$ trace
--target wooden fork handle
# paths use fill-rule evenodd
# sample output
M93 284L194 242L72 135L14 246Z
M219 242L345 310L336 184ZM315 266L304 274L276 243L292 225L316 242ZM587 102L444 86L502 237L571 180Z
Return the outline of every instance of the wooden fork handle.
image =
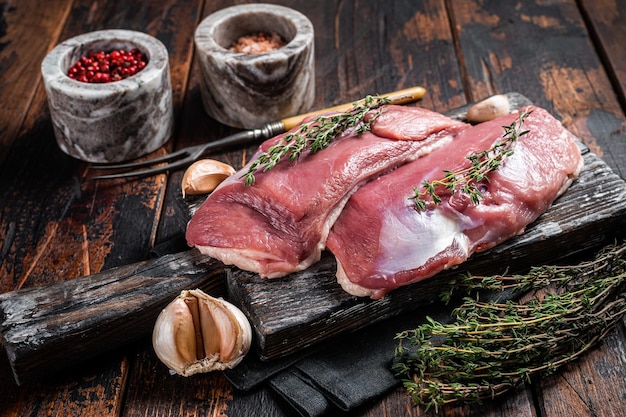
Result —
M417 86L389 93L379 95L382 97L386 97L390 100L390 104L404 104L422 99L426 91L423 87ZM350 109L354 106L354 103L347 103L319 110L287 118L281 120L286 130L289 130L297 125L305 118L310 116L314 116L335 111L340 112L346 111ZM360 104L363 100L358 101Z

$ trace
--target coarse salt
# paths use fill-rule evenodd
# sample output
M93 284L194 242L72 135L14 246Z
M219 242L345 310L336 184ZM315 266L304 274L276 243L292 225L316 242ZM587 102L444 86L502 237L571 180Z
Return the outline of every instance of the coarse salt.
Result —
M239 37L238 40L228 49L232 52L250 54L256 54L268 52L281 48L286 44L276 32L272 32L271 34L260 32L255 34L251 34Z

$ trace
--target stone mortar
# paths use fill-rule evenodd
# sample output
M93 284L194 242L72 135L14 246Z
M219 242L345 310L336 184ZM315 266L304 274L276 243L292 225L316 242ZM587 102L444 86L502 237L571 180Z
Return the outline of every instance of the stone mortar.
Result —
M70 156L89 162L104 163L125 161L143 156L159 148L170 138L173 130L173 110L169 63L167 49L160 41L144 33L127 30L104 30L84 34L67 40L56 46L44 59L41 69L56 139L60 148ZM117 49L129 50L135 47L148 57L148 63L145 68L134 75L119 81L107 83L85 83L74 80L67 76L68 69L81 57L91 52L103 51L107 52Z
M314 58L314 31L311 22L301 13L286 7L267 4L247 4L225 8L210 15L201 22L195 33L195 43L201 74L201 90L204 108L209 115L220 122L233 127L252 129L273 121L306 112L313 104L315 93ZM229 51L230 47L239 37L260 32L268 33L277 32L287 43L284 47L269 52L257 54L238 53Z

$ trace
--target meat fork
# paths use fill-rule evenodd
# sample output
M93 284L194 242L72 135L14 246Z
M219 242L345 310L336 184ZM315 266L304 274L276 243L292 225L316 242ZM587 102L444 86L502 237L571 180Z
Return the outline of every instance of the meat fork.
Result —
M260 128L242 131L214 141L199 145L184 148L164 156L145 161L122 164L93 165L90 169L105 170L117 170L126 171L111 174L95 176L91 179L111 179L149 176L186 167L210 152L232 147L248 144L267 139L290 130L307 117L334 111L342 112L351 109L355 103L344 104L311 112L287 118L269 123ZM424 96L426 90L422 87L417 86L380 95L389 99L390 104L404 104L418 100ZM159 164L165 164L145 169L139 169Z

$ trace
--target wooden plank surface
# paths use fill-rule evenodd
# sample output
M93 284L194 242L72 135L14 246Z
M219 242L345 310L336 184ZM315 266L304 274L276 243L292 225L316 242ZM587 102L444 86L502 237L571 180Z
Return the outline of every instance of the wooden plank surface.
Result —
M582 0L580 4L582 13L588 24L590 35L607 69L607 74L611 80L622 107L626 107L626 50L623 45L622 41L626 36L626 0Z
M11 148L11 156L4 165L0 203L2 207L1 227L3 251L0 285L3 292L16 289L61 281L147 258L156 232L156 226L163 199L165 175L149 178L145 181L107 184L83 181L86 165L73 160L60 152L54 140L48 114L45 94L41 85L36 91L15 145ZM148 32L163 41L169 51L177 51L170 58L174 102L179 106L185 91L193 45L188 40L201 6L201 1L154 2L130 1L95 2L74 0L65 23L46 11L41 2L16 2L11 7L24 13L44 13L59 33L53 44L79 34L108 27L121 27ZM90 415L97 416L118 415L122 408L123 388L128 374L129 358L119 352L115 354L100 356L96 366L92 361L75 378L55 379L55 373L49 373L55 383L39 382L27 389L18 390L3 377L1 388L7 404L6 415ZM182 32L177 24L189 29ZM27 409L13 408L20 404ZM26 26L16 26L22 31Z
M522 0L515 3L444 0L370 2L271 0L299 10L312 19L316 32L316 107L344 102L374 92L384 92L420 83L429 90L421 105L441 111L496 93L518 90L557 116L622 178L626 177L623 83L616 90L616 80L625 64L619 36L623 20L624 0L561 0L553 2ZM213 122L202 113L196 78L198 68L191 62L192 33L200 17L243 0L99 1L52 1L23 0L4 3L0 25L0 101L18 100L10 112L0 114L1 157L0 182L0 292L66 280L113 266L145 259L155 238L159 242L180 236L183 221L178 174L136 182L84 183L85 166L62 155L55 146L37 71L29 71L42 59L46 49L66 37L96 29L121 26L155 34L170 50L177 117L176 139L171 145L181 146L220 137L232 129ZM0 353L0 416L166 416L227 415L231 417L255 415L280 416L291 414L265 389L249 393L234 392L219 373L186 380L169 376L146 340L102 357L77 373L51 375L49 379L21 389L14 384L6 358ZM562 373L520 388L512 395L480 407L447 407L441 415L489 416L521 416L620 415L626 405L622 325L604 344ZM401 388L349 415L368 417L384 415L411 416L435 415L413 407ZM243 152L233 151L215 156L240 167L254 151L252 146Z
M622 178L626 177L623 155L626 148L626 137L623 129L624 115L606 70L599 55L594 49L592 40L582 15L575 2L531 2L522 2L514 10L503 2L484 4L476 2L453 2L451 13L465 63L468 90L477 98L491 93L504 91L518 86L535 103L550 110L571 131L599 156ZM624 377L609 370L624 368L621 350L615 349L619 335L611 334L608 341L567 369L584 368L586 373L567 372L535 382L530 388L537 399L535 404L538 414L550 416L587 415L620 415L626 404L623 394L607 402L606 393L615 390L625 391ZM590 371L600 357L605 359L604 366L593 371L604 376L600 387L594 387Z
M6 160L10 148L17 136L40 81L39 65L46 54L57 42L61 28L60 22L65 21L72 5L72 0L50 0L47 5L49 9L45 13L39 10L40 2L36 0L22 0L18 7L2 6L0 21L0 50L2 57L0 64L0 119L0 164ZM30 29L34 27L38 28L37 32Z
M222 294L224 277L223 266L218 262L195 251L178 254L166 255L149 262L143 262L105 270L99 273L54 284L29 288L19 291L0 294L0 331L16 382L22 384L39 378L47 373L71 369L106 352L150 336L155 320L163 308L179 295L182 290L196 288L217 296Z
M616 162L625 155L626 135L621 128L623 113L617 100L609 78L587 32L583 18L574 2L526 2L513 12L507 4L491 4L489 9L474 2L455 2L453 12L460 45L465 61L468 80L473 100L498 92L509 91L521 91L534 103L547 109L609 165L622 178L626 177L623 166ZM510 15L506 20L495 17L504 15L506 9ZM511 90L513 86L523 86L523 90Z

